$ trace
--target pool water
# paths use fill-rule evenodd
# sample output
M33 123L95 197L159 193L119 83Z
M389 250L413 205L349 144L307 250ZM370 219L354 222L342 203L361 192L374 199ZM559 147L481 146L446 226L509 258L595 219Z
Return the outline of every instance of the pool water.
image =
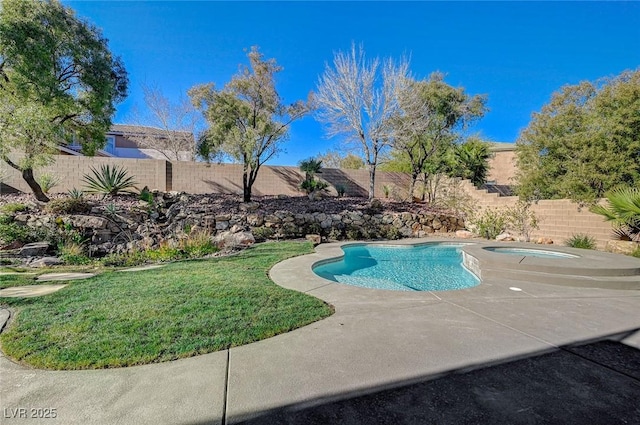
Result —
M342 259L318 265L312 269L319 276L339 283L368 288L407 291L438 291L462 289L477 286L480 282L476 276L463 267L460 248L465 245L444 243L412 246L356 245L343 246L344 255Z
M554 251L540 250L536 249L518 248L494 247L487 247L486 250L493 252L504 254L524 256L529 256L541 258L549 258L553 259L560 258L580 258L576 255L568 254Z

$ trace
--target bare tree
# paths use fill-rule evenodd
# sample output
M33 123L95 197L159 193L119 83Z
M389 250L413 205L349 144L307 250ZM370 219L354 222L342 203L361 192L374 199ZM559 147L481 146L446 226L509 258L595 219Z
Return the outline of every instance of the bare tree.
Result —
M167 98L157 86L142 85L146 113L142 114L135 112L133 120L135 125L124 127L123 135L143 148L152 149L160 153L168 160L194 160L196 149L195 135L199 132L201 125L201 116L187 97L183 97L174 103Z
M382 61L377 57L372 60L367 60L362 46L357 47L353 44L349 53L338 51L334 56L333 65L326 64L324 73L319 79L315 96L315 105L318 109L317 118L327 125L327 133L328 137L345 136L345 142L357 145L369 170L369 199L374 198L375 174L380 154L392 144L393 136L391 118L396 115L399 108L397 94L400 86L408 78L409 59L403 58L397 63L389 58Z

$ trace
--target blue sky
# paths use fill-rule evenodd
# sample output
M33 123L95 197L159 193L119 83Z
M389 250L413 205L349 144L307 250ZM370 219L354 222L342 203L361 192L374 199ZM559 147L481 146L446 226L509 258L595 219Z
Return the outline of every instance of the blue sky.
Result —
M178 98L195 84L213 82L220 88L237 72L239 63L247 63L245 49L257 44L267 58L275 58L284 69L278 76L277 89L286 103L305 98L314 89L326 62L331 62L335 51L349 49L352 42L362 43L369 57L377 56L398 58L404 54L411 55L411 72L421 79L437 70L447 74L446 81L452 85L465 87L469 94L487 94L490 111L472 129L491 141L513 142L528 123L532 113L539 110L561 86L618 74L626 69L640 67L640 2L252 2L76 1L62 0L80 15L101 28L113 52L122 57L130 77L129 99L119 105L114 123L127 123L134 105L142 107L141 83L157 85L169 98ZM270 163L293 166L303 159L339 145L339 138L326 139L322 125L309 116L292 125L285 152Z

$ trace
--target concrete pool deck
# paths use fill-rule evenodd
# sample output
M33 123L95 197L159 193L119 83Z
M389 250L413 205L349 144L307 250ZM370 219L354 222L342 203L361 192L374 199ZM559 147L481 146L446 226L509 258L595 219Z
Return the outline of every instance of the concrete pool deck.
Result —
M638 423L640 383L640 289L585 288L506 279L496 276L487 277L477 287L451 292L397 292L351 287L322 279L311 272L311 264L331 256L341 255L340 244L318 245L316 253L283 261L272 269L269 276L280 285L319 297L336 307L331 317L285 334L245 346L173 362L120 369L80 371L47 371L25 368L0 355L0 424L43 423L43 419L29 418L30 409L56 409L56 418L45 423L76 424L177 424L290 423L456 423ZM9 417L20 409L26 409L27 419ZM6 322L6 311L0 318Z

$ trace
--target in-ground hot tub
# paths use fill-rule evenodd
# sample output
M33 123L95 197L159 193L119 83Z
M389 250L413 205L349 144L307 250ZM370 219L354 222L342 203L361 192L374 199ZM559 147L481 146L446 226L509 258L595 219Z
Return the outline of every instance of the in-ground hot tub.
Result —
M497 253L503 254L525 256L531 256L539 258L548 258L552 259L565 258L580 258L580 256L563 252L530 248L497 247L484 247L485 250Z

